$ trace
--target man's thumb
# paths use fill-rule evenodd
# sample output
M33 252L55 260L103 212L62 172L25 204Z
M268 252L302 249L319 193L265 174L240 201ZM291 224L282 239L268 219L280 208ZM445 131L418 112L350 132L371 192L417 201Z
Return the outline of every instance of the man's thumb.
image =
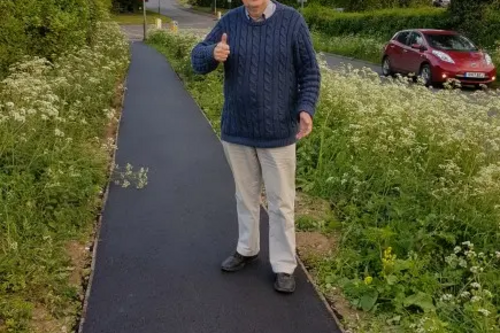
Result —
M227 34L225 33L224 32L221 38L221 42L225 44L227 44Z

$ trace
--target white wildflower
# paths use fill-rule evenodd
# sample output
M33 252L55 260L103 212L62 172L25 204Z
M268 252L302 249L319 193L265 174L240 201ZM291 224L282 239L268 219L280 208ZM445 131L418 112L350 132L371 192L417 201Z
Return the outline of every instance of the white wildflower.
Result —
M445 294L441 296L440 299L443 302L447 302L452 300L453 299L453 295L449 294Z
M460 296L462 298L466 298L470 297L471 294L469 293L471 292L465 291L461 293Z
M64 132L63 132L60 130L56 128L54 132L55 136L59 137L63 137L65 136Z
M474 247L474 243L473 245L470 241L466 241L461 244L469 248L473 248Z
M474 303L476 303L480 301L481 301L482 298L479 296L474 296L471 298L471 302Z
M485 309L478 309L479 314L480 313L486 317L487 317L492 313L489 310Z

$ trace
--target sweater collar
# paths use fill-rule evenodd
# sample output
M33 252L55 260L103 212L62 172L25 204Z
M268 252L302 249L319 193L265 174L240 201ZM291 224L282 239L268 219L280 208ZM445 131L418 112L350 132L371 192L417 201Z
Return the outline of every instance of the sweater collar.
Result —
M258 22L259 22L267 19L273 15L276 9L276 4L271 0L269 0L268 4L263 13L261 18L254 20ZM252 19L250 16L248 11L246 7L245 8L245 13L247 17L247 19Z

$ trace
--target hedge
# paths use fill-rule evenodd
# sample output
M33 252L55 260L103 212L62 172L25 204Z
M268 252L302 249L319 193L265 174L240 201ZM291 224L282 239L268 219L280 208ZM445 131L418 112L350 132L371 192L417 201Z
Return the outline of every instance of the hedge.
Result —
M45 57L51 61L60 53L74 47L81 47L90 43L98 20L104 17L109 10L110 0L1 0L0 6L0 77L4 77L10 65L21 60L24 55Z
M316 6L309 6L303 10L303 14L311 28L333 36L348 35L354 34L358 35L378 35L388 38L392 37L396 31L411 28L449 28L447 11L441 9L429 8L401 9L390 9L375 11L351 13L346 13L338 12L332 9Z
M484 10L481 21L476 21L472 23L457 19L455 15L444 9L438 8L389 9L374 11L351 13L342 13L330 8L314 5L304 8L303 14L311 28L331 36L357 35L372 36L378 36L384 39L390 39L399 29L426 28L455 30L464 34L483 47L490 48L494 46L500 35L500 11L490 7Z

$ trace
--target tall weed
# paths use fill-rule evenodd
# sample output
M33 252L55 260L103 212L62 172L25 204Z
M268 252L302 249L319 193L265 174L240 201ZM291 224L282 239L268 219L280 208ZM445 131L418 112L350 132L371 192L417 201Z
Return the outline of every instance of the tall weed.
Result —
M55 318L74 315L79 303L78 286L69 285L68 278L71 272L71 266L63 245L70 239L79 239L84 231L91 226L100 203L99 196L106 181L108 158L113 147L105 140L105 131L108 124L116 118L116 112L111 106L116 95L116 86L123 77L129 61L128 44L116 24L96 24L97 29L93 37L95 44L69 50L52 63L43 58L26 58L11 66L8 77L0 82L0 305L0 331L21 333L28 332L33 309L43 307Z

